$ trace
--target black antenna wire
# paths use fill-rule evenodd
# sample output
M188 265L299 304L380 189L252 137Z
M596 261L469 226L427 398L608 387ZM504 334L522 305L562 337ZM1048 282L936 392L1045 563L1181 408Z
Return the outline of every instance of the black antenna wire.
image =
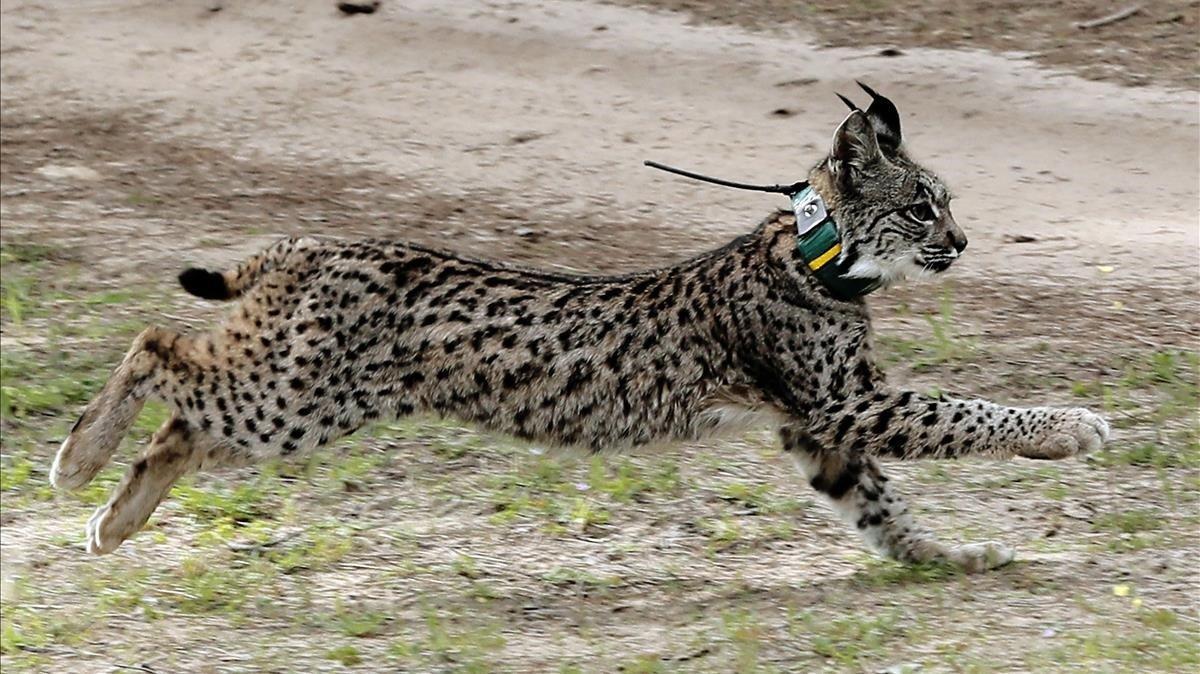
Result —
M697 180L737 189L792 195L800 192L809 185L805 180L789 185L757 185L735 182L712 177L669 166L650 160L645 160L644 165L671 173Z

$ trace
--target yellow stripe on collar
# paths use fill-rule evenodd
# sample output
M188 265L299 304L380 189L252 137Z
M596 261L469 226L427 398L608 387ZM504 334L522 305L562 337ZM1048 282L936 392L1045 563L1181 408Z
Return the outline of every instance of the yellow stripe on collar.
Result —
M841 246L839 242L831 248L816 258L809 262L810 268L815 271L818 270L827 263L839 255L841 251Z

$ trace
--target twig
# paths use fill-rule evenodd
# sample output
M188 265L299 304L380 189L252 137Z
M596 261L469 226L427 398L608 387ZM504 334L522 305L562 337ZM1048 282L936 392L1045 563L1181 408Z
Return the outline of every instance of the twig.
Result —
M1124 335L1124 336L1132 339L1146 346L1159 350L1163 350L1164 346L1157 342L1144 338L1132 333Z
M295 529L261 543L249 543L231 542L227 544L227 547L234 552L257 552L275 546L292 539L303 533L303 529Z
M1142 4L1130 6L1106 16L1096 19L1074 24L1079 29L1084 30L1091 29L1103 26L1123 20L1132 16L1142 9Z
M693 652L673 658L676 662L684 662L706 656L712 652L711 648L707 647L702 648Z
M147 674L157 674L157 671L144 664L140 665L135 665L113 664L113 671L129 670L143 672Z

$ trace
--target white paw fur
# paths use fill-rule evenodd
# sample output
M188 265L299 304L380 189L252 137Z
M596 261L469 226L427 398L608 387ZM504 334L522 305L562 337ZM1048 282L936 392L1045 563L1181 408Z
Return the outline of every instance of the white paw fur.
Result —
M71 489L71 482L69 477L64 474L64 469L61 463L62 457L66 454L71 438L68 436L61 444L59 449L55 456L50 470L49 479L52 486L56 489Z
M79 442L78 437L73 433L62 442L53 460L49 475L49 481L55 489L68 491L78 489L89 483L102 467L101 464L89 463L83 453L76 451L75 443Z
M120 540L114 541L110 540L106 541L103 536L103 531L112 513L110 505L105 505L98 508L89 519L86 526L86 546L89 553L95 555L102 555L111 552L120 544Z
M1070 409L1053 410L1049 425L1041 437L1028 452L1021 453L1029 458L1050 459L1059 459L1081 454L1085 454L1099 450L1110 437L1109 425L1102 417L1082 408L1068 408Z
M997 542L988 541L957 546L948 551L947 556L951 562L959 566L967 573L977 573L1001 567L1012 562L1015 556L1015 552L1013 548Z

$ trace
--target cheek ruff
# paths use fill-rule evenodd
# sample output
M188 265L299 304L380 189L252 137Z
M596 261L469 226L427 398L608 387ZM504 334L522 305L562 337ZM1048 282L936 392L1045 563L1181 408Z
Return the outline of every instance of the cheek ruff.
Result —
M882 285L890 285L908 279L930 276L934 271L914 253L909 253L884 261L871 257L859 257L846 273L847 277L867 279L877 279Z

